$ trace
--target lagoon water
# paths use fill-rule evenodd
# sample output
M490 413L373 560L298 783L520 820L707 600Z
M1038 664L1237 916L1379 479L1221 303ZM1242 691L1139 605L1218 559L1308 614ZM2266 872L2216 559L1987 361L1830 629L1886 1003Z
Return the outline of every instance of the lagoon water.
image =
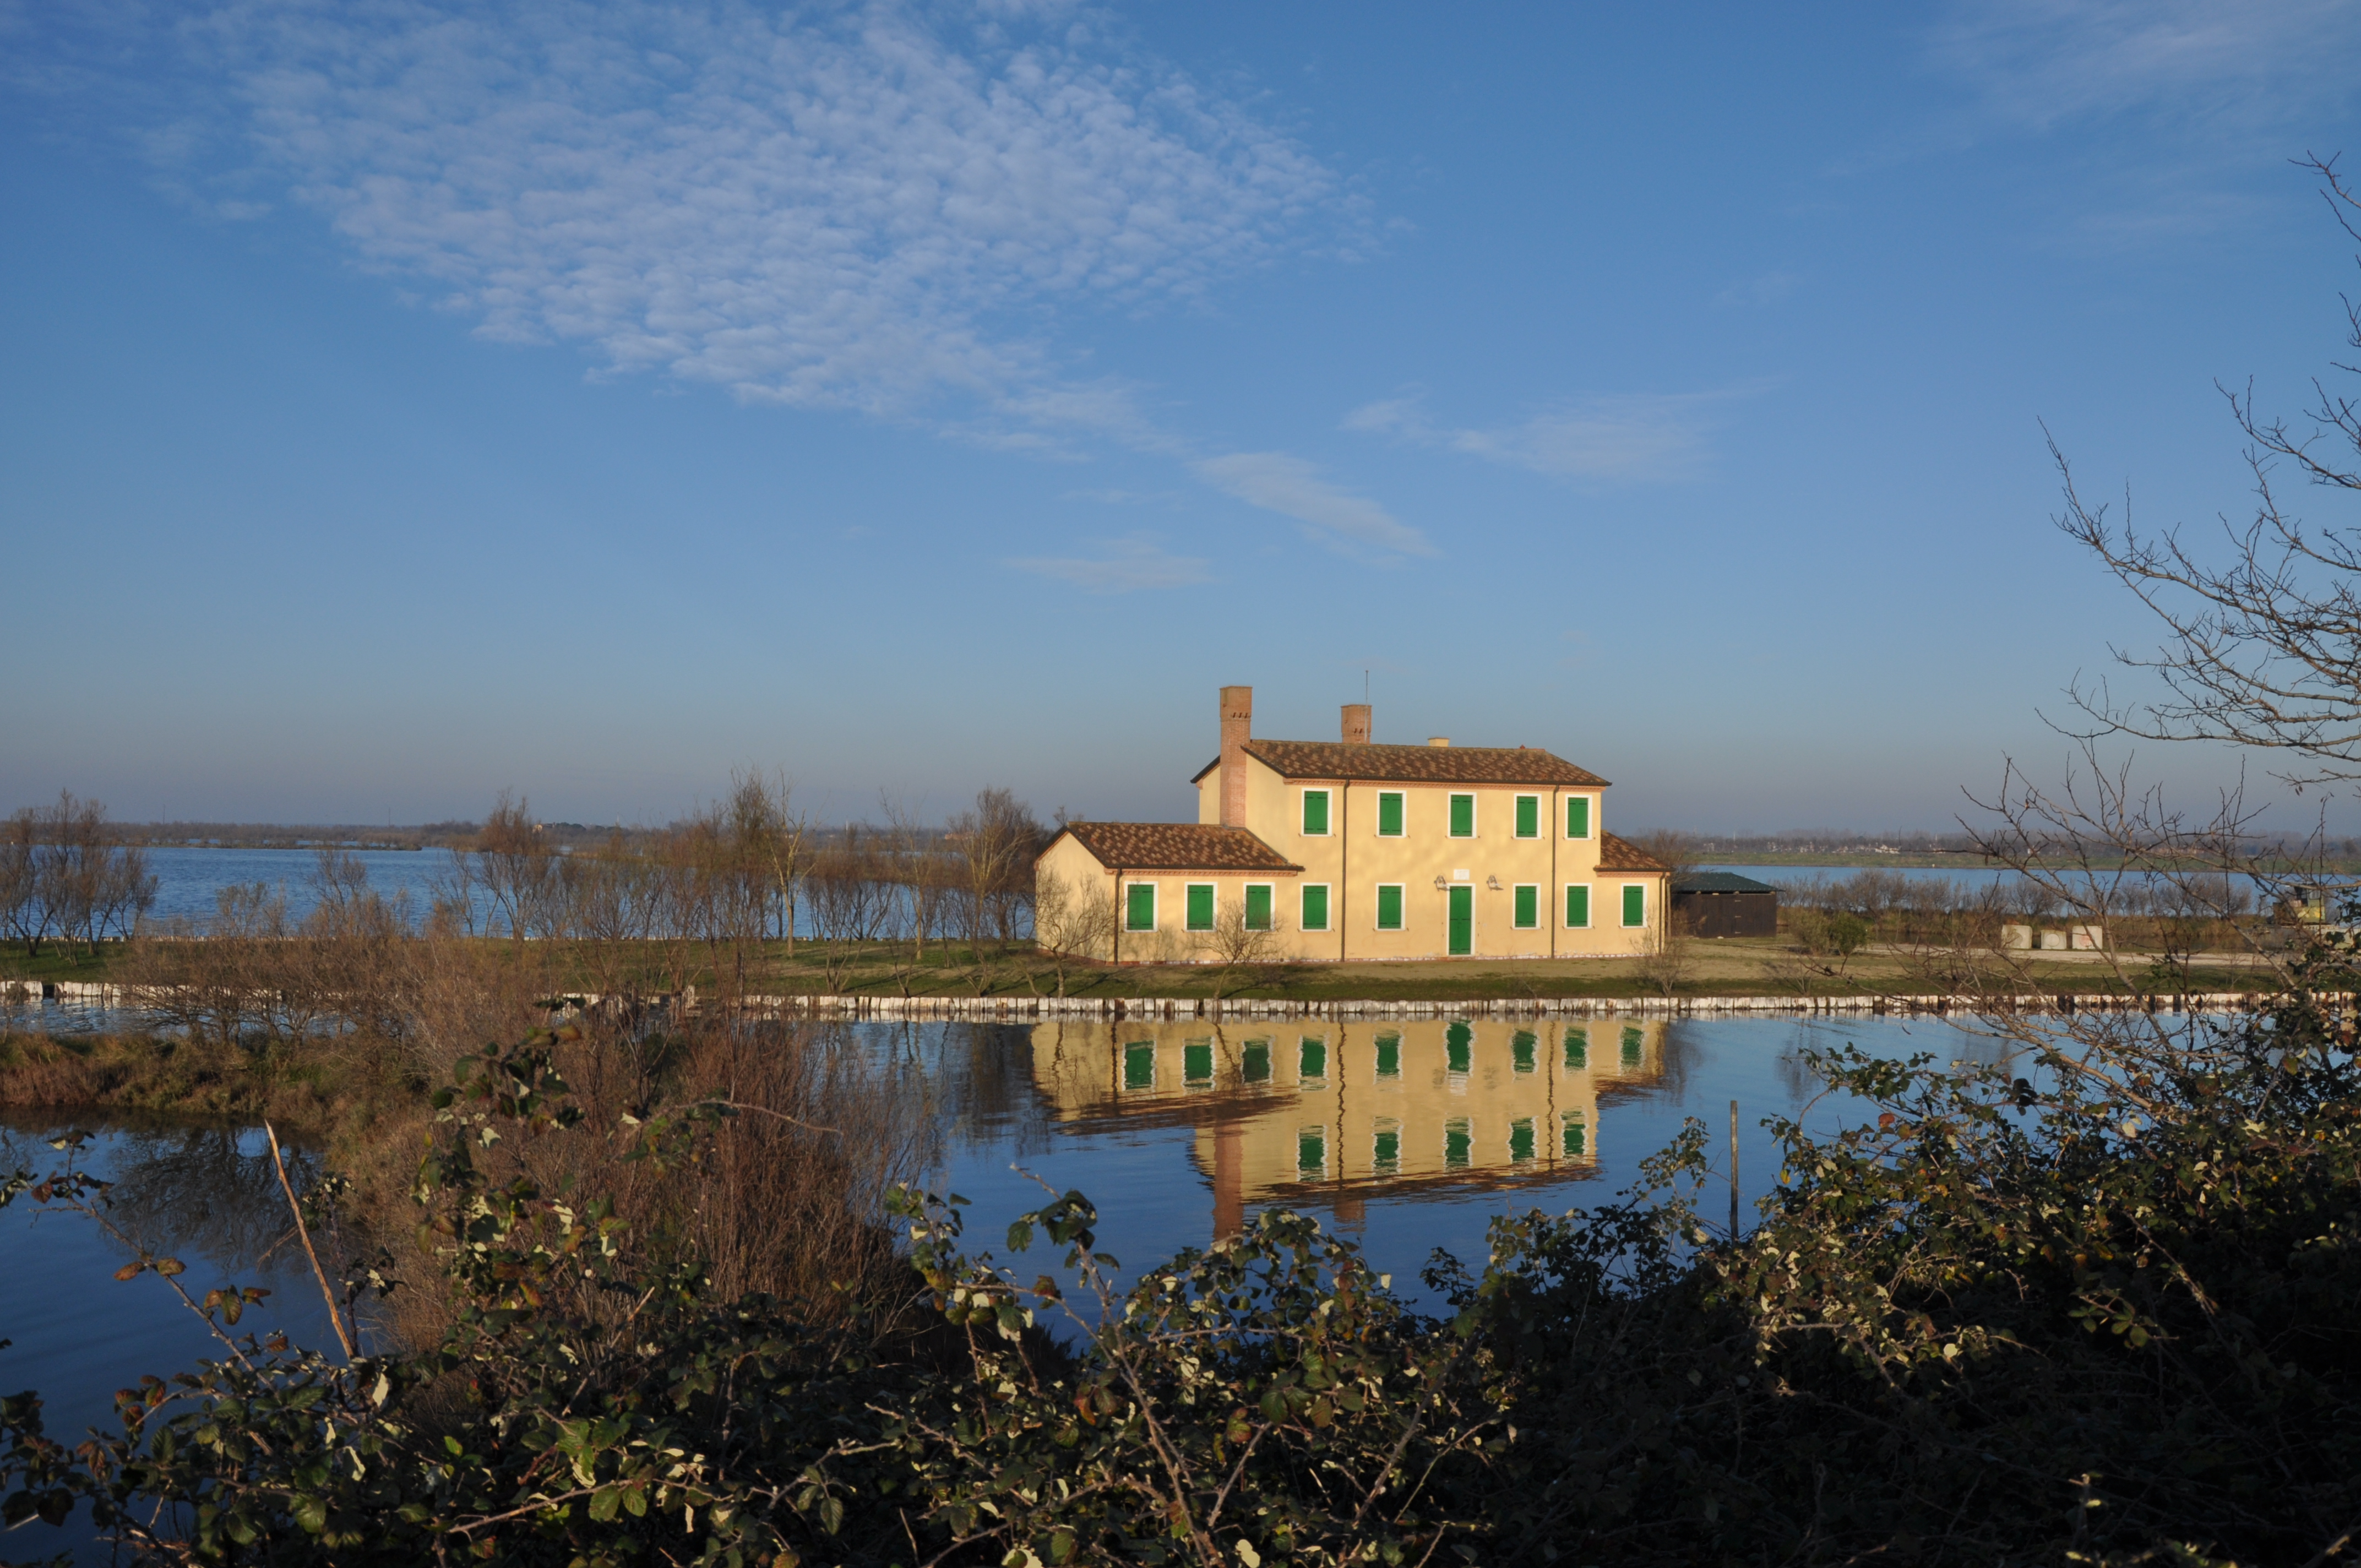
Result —
M1741 1185L1746 1216L1778 1179L1777 1148L1763 1122L1783 1116L1828 1130L1860 1113L1858 1106L1821 1095L1803 1054L1851 1042L1878 1055L1998 1060L1999 1044L1952 1023L1890 1018L1606 1018L1583 1021L1202 1024L993 1025L945 1023L838 1025L837 1043L922 1091L940 1121L933 1189L969 1198L969 1245L999 1253L1006 1222L1071 1187L1100 1208L1099 1245L1134 1273L1273 1205L1302 1210L1356 1244L1408 1299L1436 1305L1417 1277L1438 1248L1480 1267L1491 1217L1534 1208L1553 1213L1609 1201L1694 1115L1708 1124L1718 1169L1726 1169L1730 1102L1740 1102ZM51 1431L73 1441L88 1424L110 1421L112 1390L215 1354L202 1327L155 1277L111 1278L131 1252L74 1215L44 1213L23 1199L0 1215L1 1388L42 1388ZM245 1322L316 1345L328 1334L313 1285L291 1268L291 1234L259 1135L250 1130L96 1125L94 1166L115 1181L118 1213L148 1246L183 1257L193 1293L232 1279L275 1291ZM75 1119L17 1115L0 1130L0 1168L54 1169L62 1157L44 1141ZM1726 1188L1704 1194L1706 1218L1726 1221ZM1018 1266L1059 1273L1044 1245Z

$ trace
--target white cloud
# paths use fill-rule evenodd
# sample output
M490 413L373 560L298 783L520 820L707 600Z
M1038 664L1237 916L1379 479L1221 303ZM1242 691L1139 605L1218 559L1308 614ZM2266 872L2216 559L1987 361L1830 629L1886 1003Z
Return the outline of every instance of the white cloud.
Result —
M1400 522L1374 501L1337 489L1323 479L1313 466L1287 453L1235 453L1197 461L1192 467L1207 482L1239 499L1306 523L1312 536L1330 546L1397 554L1433 554L1433 548L1420 532Z
M1934 38L1938 60L1979 84L1990 108L2006 119L2040 130L2084 115L2160 109L2189 128L2212 130L2303 116L2326 97L2350 97L2361 67L2361 0L1983 0L1958 7Z
M745 400L930 419L964 438L1025 447L1083 430L1142 446L1167 446L1119 380L1071 378L1050 333L1053 308L1097 303L1126 308L1185 298L1295 242L1308 214L1342 210L1333 176L1286 136L1173 71L1120 57L1068 5L1005 0L983 15L878 1L785 12L740 0L675 5L561 0L465 7L437 0L240 0L190 16L145 11L124 0L76 58L120 58L126 37L181 52L140 142L178 181L258 210L265 195L320 211L362 264L429 292L494 339L587 344L613 372L652 371L726 387Z
M1106 594L1188 586L1211 580L1206 559L1171 555L1143 535L1105 543L1104 554L1097 557L1033 557L1011 559L1005 564L1014 568L1066 582L1095 593Z
M1417 398L1374 402L1350 413L1344 422L1345 429L1383 433L1560 477L1627 482L1676 480L1700 476L1711 464L1708 437L1717 422L1714 406L1747 393L1741 390L1681 394L1630 394L1589 398L1558 405L1515 425L1490 430L1438 426L1427 418Z

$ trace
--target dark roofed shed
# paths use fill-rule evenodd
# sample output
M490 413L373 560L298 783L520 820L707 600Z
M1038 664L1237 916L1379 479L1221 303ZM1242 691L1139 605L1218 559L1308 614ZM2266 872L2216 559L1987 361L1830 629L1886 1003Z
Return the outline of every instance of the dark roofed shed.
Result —
M1694 935L1711 938L1775 936L1777 916L1777 890L1768 884L1732 872L1694 872L1674 878L1671 884L1672 911L1676 919L1685 919Z

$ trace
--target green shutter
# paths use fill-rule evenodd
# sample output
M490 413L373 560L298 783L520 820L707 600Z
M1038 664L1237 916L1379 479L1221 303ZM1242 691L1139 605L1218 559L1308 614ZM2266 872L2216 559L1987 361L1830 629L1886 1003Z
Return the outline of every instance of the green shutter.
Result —
M1590 802L1587 795L1574 795L1566 798L1566 837L1570 839L1587 839L1590 835L1589 809Z
M1449 835L1455 838L1469 838L1475 835L1476 797L1472 795L1453 794L1449 798Z
M1211 884L1186 884L1186 928L1191 931L1210 932L1214 928L1214 886Z
M1452 885L1448 891L1447 921L1447 952L1454 956L1469 956L1473 950L1473 920L1474 902L1472 885Z
M1253 884L1245 888L1244 924L1249 930L1270 930L1272 924L1272 888L1266 884Z
M1398 792L1380 792L1378 798L1377 835L1383 837L1401 837L1404 832L1404 795Z
M1645 884L1627 884L1622 891L1622 924L1628 927L1642 927L1646 924L1645 908Z
M1515 798L1515 837L1528 839L1539 837L1539 818L1540 800L1538 796L1521 795Z
M1587 884L1571 884L1565 888L1565 925L1570 929L1587 929L1590 924L1589 898L1590 889Z
M1324 1080L1326 1074L1327 1049L1324 1038L1317 1036L1304 1036L1300 1041L1299 1080Z
M1155 1083L1155 1047L1152 1041L1127 1043L1124 1049L1124 1085L1126 1091L1151 1090Z
M1302 886L1301 897L1301 928L1307 931L1325 931L1328 927L1328 887L1323 883Z
M1465 1022L1455 1022L1446 1026L1446 1062L1448 1070L1455 1075L1469 1072L1472 1063L1472 1026Z
M1516 886L1513 894L1515 927L1521 929L1538 928L1538 886L1527 884Z
M1382 930L1400 930L1403 928L1403 888L1398 884L1381 884L1377 891L1377 928Z
M1303 834L1315 836L1327 834L1329 830L1329 792L1323 790L1305 790L1302 798Z
M1156 888L1154 883L1133 883L1126 889L1126 929L1133 931L1152 931L1155 927L1156 905Z

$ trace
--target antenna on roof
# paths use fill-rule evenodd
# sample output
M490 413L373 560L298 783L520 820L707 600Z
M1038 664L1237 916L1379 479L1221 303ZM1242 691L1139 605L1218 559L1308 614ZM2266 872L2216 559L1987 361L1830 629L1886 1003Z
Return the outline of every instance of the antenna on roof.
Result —
M1365 705L1369 701L1369 670L1365 667Z

